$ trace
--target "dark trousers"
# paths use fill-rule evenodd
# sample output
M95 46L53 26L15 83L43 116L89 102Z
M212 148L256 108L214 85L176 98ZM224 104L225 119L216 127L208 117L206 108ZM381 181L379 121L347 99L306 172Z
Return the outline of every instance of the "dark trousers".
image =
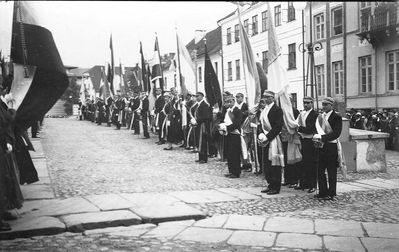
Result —
M149 137L148 128L148 112L143 112L142 110L142 117L143 133L144 137L148 138Z
M284 179L285 183L290 184L296 184L298 181L298 167L297 163L295 164L287 164L287 160L288 158L287 154L288 142L282 142L283 146L284 156L284 165L285 163L284 172Z
M324 143L324 148L320 149L319 158L318 180L319 190L319 196L336 196L337 173L338 163L337 159L338 155L337 148L337 144L333 143L328 143ZM328 188L327 184L326 173L325 175L326 169L328 176Z
M209 123L205 122L204 123L203 123L205 126L204 132L201 132L201 125L198 125L196 128L197 132L196 133L198 132L199 139L198 142L201 141L201 145L198 151L199 151L199 160L206 161L207 163L208 159L208 155L209 135ZM199 144L198 145L199 147Z
M140 123L139 125L140 115L136 112L134 112L133 115L133 122L132 129L134 130L134 134L140 134Z
M282 174L281 170L281 166L272 166L272 162L268 159L269 146L268 144L265 148L258 147L258 158L260 166L263 168L264 175L266 180L268 184L268 188L271 190L275 190L280 193L281 186Z
M162 141L166 141L163 139L165 138L161 136L166 134L164 133L163 132L162 125L165 118L165 115L163 113L159 113L158 116L158 128L157 126L158 133L158 137L160 142Z
M240 135L236 134L228 134L225 138L227 150L226 150L228 166L229 173L239 176L241 171L240 166L240 161L241 143L240 145L241 138L240 140Z
M307 138L306 138L301 139L302 150L301 148L302 160L300 166L300 175L299 173L300 186L303 188L316 188L317 179L316 154L316 150L313 143L312 139Z
M39 123L38 121L34 121L31 126L31 130L32 138L36 138L37 136L38 131L39 127Z

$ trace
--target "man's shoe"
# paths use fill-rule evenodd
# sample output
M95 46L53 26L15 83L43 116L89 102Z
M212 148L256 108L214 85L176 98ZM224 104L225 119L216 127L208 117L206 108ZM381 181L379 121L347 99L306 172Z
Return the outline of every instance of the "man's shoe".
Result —
M164 150L172 150L174 148L172 147L168 147L164 148Z
M167 143L164 141L160 141L156 144L159 145L161 145Z
M311 188L310 189L309 188L307 192L309 193L312 193L316 191L316 189L315 188Z
M202 164L207 163L207 161L201 160L197 163Z
M294 190L304 190L306 189L300 186L296 186L295 188L294 186Z
M234 174L232 174L228 177L231 178L238 178L241 176Z
M185 147L185 150L190 150L192 148L190 147Z
M227 173L229 174L224 174L225 177L230 177L231 173Z
M289 188L294 188L298 186L297 184L291 184L290 183Z
M280 185L285 186L290 185L287 183L285 182Z
M144 139L146 139L150 138L150 136L144 136Z
M195 160L195 162L200 162L202 160Z
M317 194L313 196L315 197L313 198L320 199L324 199L330 196Z
M265 188L267 189L261 190L261 193L267 193L271 190L269 188Z
M3 219L6 221L17 220L18 218L18 217L13 215L9 212L5 212L3 216Z
M275 190L269 190L271 191L267 192L267 195L272 195L279 194L279 192Z

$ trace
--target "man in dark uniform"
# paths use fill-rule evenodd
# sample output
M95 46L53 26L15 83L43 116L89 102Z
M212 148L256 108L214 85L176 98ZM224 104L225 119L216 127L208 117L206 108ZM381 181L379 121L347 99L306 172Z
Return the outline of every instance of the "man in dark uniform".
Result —
M101 124L104 120L104 104L101 98L99 98L97 102L98 115L97 120L97 124L100 125L101 125Z
M135 135L139 135L140 133L140 110L139 112L140 108L141 101L139 93L136 89L133 93L133 98L130 103L130 108L132 111L132 120L130 125L130 129L133 129Z
M225 96L225 103L229 106L226 113L224 118L223 123L219 124L219 129L226 137L226 155L227 157L229 174L224 175L230 178L239 178L240 176L241 170L240 166L241 140L240 134L242 117L243 117L241 110L235 105L235 100L233 95Z
M122 98L118 93L115 98L114 108L115 122L117 131L118 130L120 130L122 123L122 111L124 107L124 103Z
M316 131L315 123L317 119L318 114L313 108L313 103L314 101L312 97L305 96L303 99L303 103L304 109L300 114L297 119L299 127L298 128L298 132L301 137L301 149L302 159L298 173L299 179L299 184L293 189L300 190L308 189L308 192L311 193L315 191L316 185L316 178L317 170L315 156L316 158L316 151L312 139Z
M165 99L163 95L162 94L162 90L159 88L157 88L156 91L156 97L155 106L155 125L156 129L158 132L158 136L159 140L155 143L158 144L163 144L166 142L165 141L162 136L162 122L164 121L165 117L166 116L162 113L160 112L163 110L165 103Z
M205 101L203 92L196 92L196 99L198 103L198 106L195 112L194 117L192 121L193 125L196 125L196 132L199 136L199 159L195 161L201 164L207 163L208 157L208 146L210 131L210 122L212 119L212 111L210 105Z
M111 108L113 101L112 97L110 96L109 95L106 99L105 103L106 113L106 118L107 126L110 127L111 125L112 120L111 116L112 116L111 112Z
M193 152L197 152L198 146L198 136L196 133L196 125L193 124L194 120L191 119L195 118L195 112L197 108L198 104L199 103L195 101L197 100L193 100L193 104L190 106L189 111L190 115L189 128L187 139L188 145L186 148L187 149L193 149Z
M258 155L264 157L262 160L264 167L265 178L268 184L267 189L260 191L269 195L277 194L280 192L282 176L281 170L284 165L284 155L282 145L279 134L280 134L282 127L284 123L283 118L283 110L275 104L275 94L271 91L265 90L263 95L267 106L262 111L260 117L260 124L258 128L258 140L260 145L265 146Z
M142 92L141 95L142 106L141 111L141 115L143 128L143 132L144 138L150 138L148 131L148 127L149 109L149 103L148 96L146 92Z
M336 195L337 173L337 169L339 165L338 160L338 149L337 145L339 144L338 139L342 130L342 117L333 110L334 99L330 97L325 97L322 102L323 114L319 115L316 123L319 123L323 132L319 132L314 135L313 139L321 144L319 159L318 176L319 193L315 197L319 199L328 200L332 200ZM328 175L328 186L325 172L327 171Z

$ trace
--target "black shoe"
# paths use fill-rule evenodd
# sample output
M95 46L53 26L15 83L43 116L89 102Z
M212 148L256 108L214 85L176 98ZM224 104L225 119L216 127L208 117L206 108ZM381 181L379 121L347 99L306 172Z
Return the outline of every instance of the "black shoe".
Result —
M240 176L241 175L232 174L227 178L239 178Z
M159 145L161 145L167 143L164 141L160 141L156 144Z
M294 190L304 190L306 189L300 186L296 186L295 188L294 186Z
M184 144L177 146L180 148L185 148L186 145Z
M197 163L202 164L207 163L207 161L201 160Z
M190 150L192 148L190 147L185 147L185 150Z
M229 173L228 174L224 174L225 177L228 177L233 174Z
M172 150L174 148L170 147L166 147L166 148L163 149L165 150Z
M197 163L201 161L202 160L195 160L196 163L197 161Z
M144 136L144 139L146 139L150 138L150 136Z
M261 190L261 193L267 193L271 190L269 188L265 188L267 189Z
M290 185L287 183L285 182L280 185L285 186Z
M330 197L327 195L323 195L317 194L313 196L315 197L313 198L320 199L325 199Z
M9 212L5 212L3 216L3 218L5 221L9 221L18 219L18 217L13 215Z
M289 188L294 188L298 186L297 184L291 184L290 183Z
M9 231L11 230L11 228L9 224L0 220L0 232Z
M279 192L275 190L269 190L271 191L267 192L267 195L272 195L279 194Z
M312 193L316 191L316 189L315 188L311 188L310 189L309 188L307 192L309 193Z

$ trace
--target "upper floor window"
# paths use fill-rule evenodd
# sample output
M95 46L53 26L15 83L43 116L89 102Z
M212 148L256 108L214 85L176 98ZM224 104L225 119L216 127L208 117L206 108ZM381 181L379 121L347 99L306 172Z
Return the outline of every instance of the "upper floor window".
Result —
M266 74L268 70L268 51L263 51L262 54L262 67L265 72Z
M247 35L249 36L249 28L248 19L247 19L245 20L244 21L244 28Z
M339 94L343 94L343 88L344 90L343 83L343 65L342 61L337 61L339 62L333 62L332 66L333 68L333 81L335 93L336 95Z
M293 5L293 2L288 2L288 22L295 20L295 9Z
M232 62L228 62L228 81L232 81Z
M317 65L319 66L315 66L315 70L316 84L317 88L318 96L322 97L327 96L325 81L324 66L325 65Z
M296 45L294 42L293 44L289 44L288 47L288 51L289 51L288 55L289 59L288 60L289 64L288 69L291 69L296 68Z
M240 60L239 59L235 61L236 65L236 80L240 80Z
M202 68L200 67L198 67L198 79L201 84L202 81Z
M262 15L262 32L266 31L267 29L267 11L263 11L265 12L262 12L261 17Z
M359 57L359 74L360 88L360 92L363 93L368 93L372 91L372 72L371 55L363 57Z
M360 2L360 7L361 9L371 7L371 2Z
M387 54L387 68L388 80L388 90L392 91L397 90L399 90L399 50L395 51L389 52Z
M275 26L280 26L281 24L281 5L276 6L274 7L275 15Z
M252 36L256 35L257 33L258 35L258 21L257 17L259 16L256 15L252 17Z
M338 7L338 8L332 10L332 36L342 34L343 30L343 22L342 7Z
M315 29L315 39L317 40L324 39L325 37L324 32L325 28L324 27L325 23L324 18L324 13L320 13L322 14L319 14L314 17Z
M227 28L227 45L230 45L231 43L231 28Z
M215 73L217 77L218 75L218 62L216 62L214 63L215 69Z
M239 24L235 25L235 42L238 42L239 40L239 25L237 25Z

